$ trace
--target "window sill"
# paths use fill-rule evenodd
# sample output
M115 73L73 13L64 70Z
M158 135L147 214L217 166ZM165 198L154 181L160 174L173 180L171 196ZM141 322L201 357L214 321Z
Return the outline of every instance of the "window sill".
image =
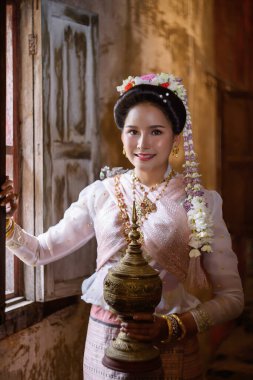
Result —
M15 297L6 301L6 305L5 312L7 313L18 308L23 307L29 305L35 301L28 301L23 297Z
M44 318L57 311L64 308L76 303L80 301L80 296L73 296L62 299L50 301L43 303L31 301L28 301L22 298L6 302L5 317L4 323L0 325L0 340L5 338L21 330L29 327L39 322Z

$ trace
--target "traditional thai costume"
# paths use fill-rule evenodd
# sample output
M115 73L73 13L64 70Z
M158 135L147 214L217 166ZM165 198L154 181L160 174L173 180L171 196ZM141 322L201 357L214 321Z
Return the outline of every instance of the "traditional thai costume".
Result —
M111 313L103 297L103 281L108 271L120 258L126 247L126 241L122 232L122 223L119 212L117 195L115 191L115 178L111 177L101 181L97 181L85 188L80 194L78 201L71 205L60 222L38 237L31 236L16 225L12 236L7 243L9 249L28 265L44 265L64 257L77 249L94 236L97 240L97 261L96 272L84 282L82 288L84 301L92 304L84 358L84 380L121 379L202 379L202 371L199 360L197 338L187 338L175 344L161 344L160 347L163 364L163 375L159 372L133 375L116 372L101 365L105 348L109 342L119 331L119 322L115 315ZM222 217L222 202L220 196L214 191L205 191L205 196L213 221L213 252L202 254L202 266L212 287L213 298L203 303L186 288L189 266L189 237L190 233L184 203L186 197L184 181L182 175L176 175L169 183L160 200L156 203L157 209L142 224L143 242L142 249L150 265L159 271L163 283L162 298L155 312L165 314L191 312L200 332L212 326L236 317L241 313L243 305L243 296L241 283L237 268L237 259L232 250L230 237ZM118 177L129 215L132 208L132 171L130 170ZM154 202L157 194L162 184L149 194L150 200ZM142 197L141 191L137 187L135 196Z
M179 134L184 128L185 169L184 176L177 175L155 187L152 191L143 185L135 188L133 193L134 178L132 170L95 182L81 192L78 201L72 204L60 222L36 238L28 234L18 226L8 223L8 247L16 256L29 265L44 265L64 257L79 248L95 235L97 240L97 260L96 271L90 278L85 280L82 287L84 301L92 304L85 349L84 362L84 380L120 379L141 380L180 380L201 379L203 375L199 358L197 337L187 337L176 342L159 344L163 367L162 371L140 374L125 374L108 369L101 364L105 349L109 343L118 333L120 324L115 315L111 313L103 297L103 282L109 268L119 261L126 248L126 217L132 214L133 194L137 200L143 199L143 188L149 197L145 201L153 205L141 223L142 249L150 265L159 271L163 283L162 298L156 309L156 313L165 315L188 312L192 314L199 332L205 331L209 327L237 317L241 313L243 306L243 295L241 283L237 268L237 259L232 250L230 236L222 217L222 199L216 192L204 190L201 185L193 145L190 114L188 109L186 91L180 80L169 74L162 73L136 77L128 77L118 89L121 94L115 106L115 120L118 127L122 128L122 112L117 112L127 98L141 96L143 102L142 92L155 104L159 106L171 121L174 133ZM201 302L195 292L196 288L203 288L209 283L213 296L209 301ZM170 175L170 167L164 177Z

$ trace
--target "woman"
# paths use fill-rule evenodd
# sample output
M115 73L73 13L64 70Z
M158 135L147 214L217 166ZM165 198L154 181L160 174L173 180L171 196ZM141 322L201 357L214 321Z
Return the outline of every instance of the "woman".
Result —
M72 204L58 224L36 238L26 233L9 218L6 227L7 245L12 252L29 265L43 265L59 259L80 247L95 235L98 243L96 272L83 285L83 299L92 305L84 357L84 380L113 379L201 379L203 374L199 361L196 333L206 330L211 326L236 317L241 313L243 305L242 289L237 267L237 259L231 248L231 241L222 217L221 198L216 192L203 190L200 182L195 154L193 148L190 114L187 105L186 92L180 80L171 75L162 73L128 78L118 88L121 94L115 105L114 114L116 124L121 130L123 152L135 168L121 173L106 171L109 176L102 181L96 181L81 192L78 201ZM111 313L103 298L103 281L109 269L119 260L127 245L133 199L136 203L144 255L152 266L159 270L163 285L162 297L154 315L138 314L134 316L135 322L118 324L117 316ZM105 347L118 332L119 328L140 341L153 340L160 348L163 364L163 374L159 371L136 374L125 374L105 368L101 363ZM168 164L168 155L178 153L179 134L183 131L186 162L184 176L176 174ZM7 180L1 193L2 205L9 203L7 218L12 214L16 206L11 182ZM203 303L194 295L195 289L203 289L212 286L213 299ZM140 326L137 319L147 321Z

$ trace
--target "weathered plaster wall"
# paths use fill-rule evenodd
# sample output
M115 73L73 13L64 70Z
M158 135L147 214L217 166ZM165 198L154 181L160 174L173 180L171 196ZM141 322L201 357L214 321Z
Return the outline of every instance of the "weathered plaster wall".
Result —
M64 379L69 380L82 380L82 364L87 321L89 308L84 302L80 302L78 305L74 305L57 312L46 318L40 323L19 332L1 341L0 342L0 380L60 380Z
M190 109L192 117L195 143L200 162L205 184L209 187L215 187L216 183L215 162L215 124L216 120L215 99L215 91L209 84L209 74L214 72L213 47L212 39L213 35L213 2L202 0L193 1L185 0L164 0L154 1L150 0L143 2L132 1L132 5L137 4L131 9L132 22L134 26L133 38L139 40L141 63L140 68L135 68L134 72L146 72L169 71L182 78L188 91ZM175 163L178 169L183 160L183 154Z
M63 2L87 9L99 15L99 39L100 43L99 66L100 117L102 136L102 163L114 166L127 164L122 155L122 146L118 131L114 130L113 114L113 105L117 97L116 85L129 75L138 75L142 73L166 71L173 73L183 78L189 95L190 108L192 115L196 149L198 153L205 184L209 187L216 187L216 91L213 85L210 74L214 74L213 41L213 0L108 0L104 1L98 0L63 0ZM175 164L177 168L181 168L182 156Z

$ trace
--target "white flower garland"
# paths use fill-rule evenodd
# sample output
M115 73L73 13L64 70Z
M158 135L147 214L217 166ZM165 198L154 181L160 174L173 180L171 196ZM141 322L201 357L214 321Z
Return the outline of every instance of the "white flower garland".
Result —
M182 99L185 97L186 93L185 89L182 83L181 79L175 77L174 75L165 73L161 73L159 74L149 74L138 77L129 76L128 78L124 80L121 86L117 86L117 90L121 95L133 87L137 85L143 84L147 84L165 87L168 88L175 93L178 97Z
M185 154L184 175L186 185L185 190L187 195L184 204L188 219L188 224L191 230L189 242L190 250L189 254L190 258L196 258L201 256L201 252L212 253L213 231L213 222L204 195L203 187L202 187L200 179L201 176L198 171L198 165L193 144L191 118L188 106L187 94L185 88L182 83L181 79L175 77L173 74L161 73L159 74L149 74L135 77L130 76L125 80L123 81L122 85L117 87L117 90L121 95L136 85L144 84L148 84L165 87L174 92L182 101L186 110L186 122L183 133Z

